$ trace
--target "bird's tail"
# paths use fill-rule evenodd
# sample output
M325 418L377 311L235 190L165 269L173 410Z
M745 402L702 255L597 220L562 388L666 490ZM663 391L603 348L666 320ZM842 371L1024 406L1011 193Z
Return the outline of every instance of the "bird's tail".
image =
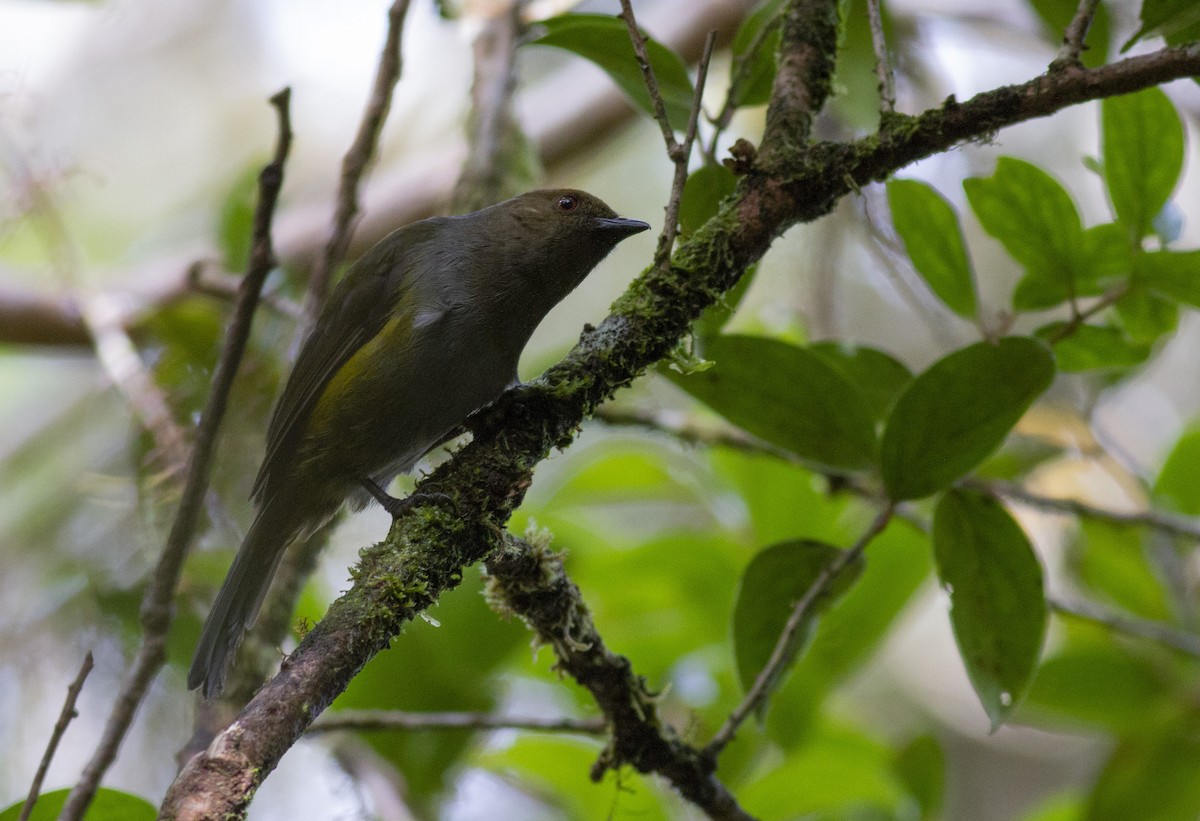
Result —
M284 552L298 530L294 511L285 503L272 499L263 503L246 535L203 626L188 674L187 683L190 690L201 686L206 699L221 694L227 674L246 631L253 625Z

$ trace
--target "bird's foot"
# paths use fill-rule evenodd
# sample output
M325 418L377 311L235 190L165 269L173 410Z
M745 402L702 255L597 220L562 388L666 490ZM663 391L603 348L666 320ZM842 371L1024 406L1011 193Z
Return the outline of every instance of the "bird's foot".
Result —
M423 504L445 504L451 506L457 511L457 504L452 496L444 493L432 492L414 493L402 499L391 496L373 480L368 478L358 480L362 487L395 519L399 518L413 508Z

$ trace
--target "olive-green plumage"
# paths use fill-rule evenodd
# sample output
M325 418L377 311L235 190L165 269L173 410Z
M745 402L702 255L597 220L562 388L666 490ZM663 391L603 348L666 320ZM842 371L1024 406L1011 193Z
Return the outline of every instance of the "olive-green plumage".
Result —
M407 471L471 413L494 400L515 381L519 356L536 326L621 240L650 227L643 222L620 218L599 199L578 190L534 191L467 215L423 220L392 232L354 263L334 290L302 349L269 422L266 453L253 489L255 517L205 623L188 676L189 688L201 687L208 698L220 692L242 634L253 622L283 553L290 543L329 520L345 500L360 508L370 500L363 483L369 479L384 488L396 474Z

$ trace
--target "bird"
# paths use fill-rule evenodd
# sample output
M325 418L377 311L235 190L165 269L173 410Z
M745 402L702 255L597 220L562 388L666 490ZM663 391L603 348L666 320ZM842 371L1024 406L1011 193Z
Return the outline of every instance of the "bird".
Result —
M201 688L206 699L220 694L242 637L252 625L287 547L327 523L345 503L359 510L376 498L395 516L405 507L383 491L395 476L408 471L471 414L496 400L517 378L518 359L535 328L621 241L650 227L646 222L620 217L599 198L577 189L535 190L468 214L420 220L389 233L351 265L332 291L301 348L268 423L265 454L251 492L255 515L204 623L186 680L189 689Z

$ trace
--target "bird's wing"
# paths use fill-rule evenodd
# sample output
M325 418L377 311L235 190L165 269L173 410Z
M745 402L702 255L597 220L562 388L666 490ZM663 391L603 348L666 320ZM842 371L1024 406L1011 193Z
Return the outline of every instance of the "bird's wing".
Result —
M268 427L266 453L253 487L252 497L261 503L270 478L281 466L287 454L294 453L297 437L302 436L309 416L329 381L356 352L380 332L392 316L397 301L413 282L409 272L420 255L419 247L433 229L431 220L402 228L380 242L353 264L331 294L319 319L302 346L293 369L277 402Z

